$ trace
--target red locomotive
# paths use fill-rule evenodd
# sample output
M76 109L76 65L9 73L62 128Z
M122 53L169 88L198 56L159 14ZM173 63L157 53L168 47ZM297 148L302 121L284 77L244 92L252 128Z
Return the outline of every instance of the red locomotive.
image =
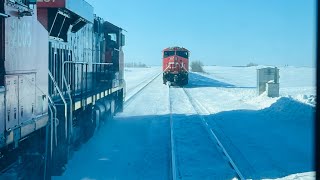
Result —
M189 60L189 52L187 49L179 47L170 47L172 48L167 48L163 50L163 82L165 85L168 81L171 85L181 85L179 86L187 85L188 83Z
M124 37L122 29L94 15L92 6L84 0L2 0L0 4L0 172L4 173L10 167L18 168L16 179L50 179L51 175L60 175L73 149L77 148L81 142L88 140L103 121L112 117L117 111L122 111L125 85L123 74L124 70L124 54L122 48L124 44ZM13 162L17 162L19 156L19 166L11 166Z

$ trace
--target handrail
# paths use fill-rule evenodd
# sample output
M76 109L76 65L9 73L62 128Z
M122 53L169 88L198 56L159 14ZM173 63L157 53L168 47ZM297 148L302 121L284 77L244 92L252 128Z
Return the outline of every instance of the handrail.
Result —
M71 136L73 133L72 122L71 124L73 116L72 112L73 110L72 106L73 108L73 103L72 99L71 94L70 86L68 86L65 76L63 76L64 83L67 88L67 93L69 97L70 105L70 109L69 120L70 118L69 122L70 120L69 127Z
M68 123L67 114L67 104L62 92L58 86L55 80L54 79L53 75L51 73L49 69L48 73L51 79L54 84L55 88L57 89L60 96L64 104L65 110L65 115L64 113L65 119L65 133L66 137L65 137L67 140L68 136L68 127L67 129L68 124L66 123Z
M67 82L64 69L65 69L65 65L69 63L70 64L76 64L95 65L111 65L114 63L101 63L83 62L69 61L65 61L63 62L62 71L62 75L61 79L62 85L61 89L58 86L53 76L49 70L49 75L54 84L54 85L58 91L59 94L65 106L65 117L66 121L65 122L65 126L66 138L68 138L68 128L66 127L69 127L71 135L73 131L71 122L72 120L72 114L73 108L72 110L73 103L71 95L71 90ZM67 92L70 102L70 116L68 121L67 117L67 104L62 91L60 91L64 89L64 86L68 87L67 88Z
M61 81L63 81L63 76L65 79L65 71L64 71L66 63L67 64L78 64L93 65L113 65L113 63L96 63L90 62L92 63L87 62L83 62L79 61L80 62L72 61L65 61L63 62L62 71L62 77ZM62 91L64 87L64 86L63 82L62 85Z
M165 68L164 73L170 66L169 65Z
M0 13L0 17L9 18L11 16L9 15L4 13Z
M52 125L51 123L52 128L51 130L53 134L53 124L55 127L55 133L56 131L55 136L55 144L57 147L57 129L56 122L55 122L57 118L56 116L57 114L57 110L55 105L54 102L50 96L48 96L48 100L49 100L51 106L53 107L54 111L54 117L53 115L54 119L53 117L54 123L52 122L51 121Z
M54 117L50 116L50 135L51 133L50 138L50 158L52 155L53 147L52 149L53 141L53 118ZM51 114L52 116L53 112L51 105L48 106L48 107Z
M183 66L182 68L187 72L189 73L187 69Z

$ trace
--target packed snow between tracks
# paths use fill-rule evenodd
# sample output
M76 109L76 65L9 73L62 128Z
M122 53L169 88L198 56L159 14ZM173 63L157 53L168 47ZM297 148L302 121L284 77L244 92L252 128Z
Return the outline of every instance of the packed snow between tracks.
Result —
M256 93L256 67L229 67L209 66L205 68L206 74L190 73L190 82L185 88L194 99L206 108L208 113L202 115L213 130L226 150L245 178L250 179L315 179L313 166L314 162L314 148L313 129L315 98L315 69L306 67L278 67L280 71L280 98L270 98L263 94L258 97ZM178 103L179 101L184 102L178 91L169 97L168 87L162 84L161 76L159 76L142 91L134 99L114 120L106 122L90 141L83 145L72 157L67 166L64 175L55 179L171 179L170 122L170 97L174 102L174 119L178 119L175 129L179 136L177 155L180 160L182 171L181 179L209 179L215 177L214 168L218 174L223 167L210 162L220 162L221 156L209 146L206 150L202 145L207 142L202 129L191 125L196 124L197 119L192 117L196 115L190 104ZM126 70L127 87L132 90L144 81L157 73L161 72L161 67L154 67L143 73L139 70L132 68ZM228 179L233 177L233 173L228 173L224 175ZM187 157L188 153L198 157ZM194 153L198 149L201 153ZM198 164L192 168L191 164ZM193 151L190 147L194 147Z

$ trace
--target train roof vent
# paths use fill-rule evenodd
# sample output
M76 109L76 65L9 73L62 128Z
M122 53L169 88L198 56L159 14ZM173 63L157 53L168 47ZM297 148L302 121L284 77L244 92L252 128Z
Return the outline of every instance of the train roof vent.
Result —
M49 13L48 18L49 29L48 29L50 37L55 37L62 40L67 41L67 33L70 27L71 24L72 26L73 19L71 14L65 11L53 9L51 9L47 12Z
M42 13L38 13L38 17L40 15L41 23L45 26L48 31L50 36L67 42L67 35L71 26L71 32L75 33L84 27L88 23L93 23L94 20L93 7L84 0L38 0L37 5L38 10Z
M37 7L40 8L56 8L63 9L83 19L87 22L89 22L93 23L94 18L93 11L93 7L88 3L84 0L38 0L37 3Z
M87 24L87 21L86 20L82 18L78 18L73 24L73 26L71 30L71 32L75 33L76 32L80 30L81 28Z

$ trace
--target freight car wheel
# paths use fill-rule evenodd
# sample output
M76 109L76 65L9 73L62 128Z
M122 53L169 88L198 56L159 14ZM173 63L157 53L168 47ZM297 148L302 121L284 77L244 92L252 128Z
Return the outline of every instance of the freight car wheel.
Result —
M174 83L177 84L179 82L179 78L176 74L173 79L174 79Z
M84 142L87 142L93 135L96 128L96 123L94 119L95 115L92 114L96 114L91 110L86 116L84 113L82 120L83 121L82 126L83 136L84 136L83 138Z
M184 79L182 83L183 86L188 85L188 79Z

